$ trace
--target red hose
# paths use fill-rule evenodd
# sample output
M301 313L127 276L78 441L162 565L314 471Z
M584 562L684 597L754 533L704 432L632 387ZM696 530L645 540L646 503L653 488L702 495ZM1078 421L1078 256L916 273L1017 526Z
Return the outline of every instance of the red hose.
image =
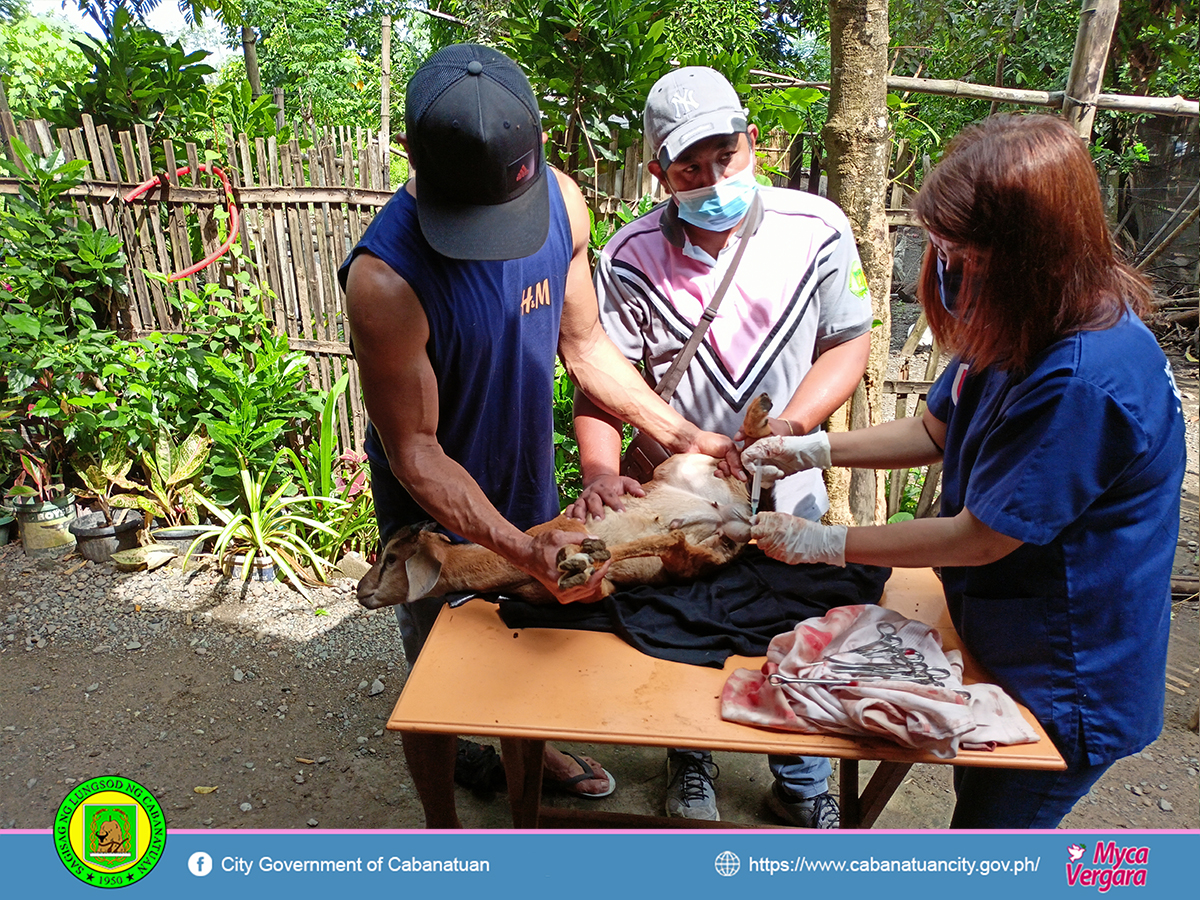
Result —
M236 239L240 221L239 215L231 185L223 169L216 166L198 165L199 172L210 171L218 176L224 187L228 207L229 219L228 236L223 245L203 260L179 272L173 273L167 277L168 283L187 278L214 262L229 251ZM149 179L123 197L125 202L130 202L158 186L168 184L166 175L162 174ZM191 166L177 168L176 178L191 173Z

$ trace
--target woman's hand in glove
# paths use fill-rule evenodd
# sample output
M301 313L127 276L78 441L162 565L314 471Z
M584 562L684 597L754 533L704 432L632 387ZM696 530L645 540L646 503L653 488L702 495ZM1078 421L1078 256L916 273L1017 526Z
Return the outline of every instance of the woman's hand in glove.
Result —
M744 449L741 455L742 464L748 468L756 464L763 464L777 468L787 475L813 468L825 469L831 466L829 438L823 431L815 434L792 437L774 435L760 439Z
M842 525L825 526L799 517L777 512L763 512L751 518L751 535L757 542L758 547L768 556L789 564L808 563L824 563L841 567L845 566L845 548L847 528ZM777 438L769 438L760 443Z

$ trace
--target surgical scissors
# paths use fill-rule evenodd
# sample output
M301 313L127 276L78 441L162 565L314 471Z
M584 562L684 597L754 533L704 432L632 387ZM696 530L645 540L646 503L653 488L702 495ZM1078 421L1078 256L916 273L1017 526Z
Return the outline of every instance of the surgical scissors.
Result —
M944 687L946 679L951 677L951 671L938 667L929 667L922 653L914 648L905 648L892 623L884 622L878 624L879 638L868 644L826 657L811 664L809 668L821 666L831 677L818 677L790 676L775 674L767 678L772 685L791 684L813 684L848 685L860 680L895 680ZM863 662L850 657L859 657Z

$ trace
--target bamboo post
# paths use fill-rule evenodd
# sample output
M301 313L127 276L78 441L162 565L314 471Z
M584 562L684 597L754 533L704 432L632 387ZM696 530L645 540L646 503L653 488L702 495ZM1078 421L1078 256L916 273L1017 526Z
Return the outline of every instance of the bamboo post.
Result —
M3 149L7 151L9 158L15 162L18 160L16 154L12 149L11 140L18 134L16 126L11 113L2 79L0 79L0 137L3 141Z
M256 99L262 94L260 77L256 49L256 36L253 28L247 25L241 25L241 36L248 81L251 87L252 99Z
M1119 8L1119 0L1082 0L1080 22L1062 108L1067 120L1083 140L1089 140L1114 28Z
M652 152L650 141L644 137L642 139L642 157L640 191L637 198L651 193L655 190L654 178L649 168L649 163L654 159Z
M276 127L277 131L282 131L286 125L285 110L285 96L283 88L273 88L273 101L278 110L276 117Z
M381 84L381 126L379 140L383 168L385 175L384 188L388 186L387 175L389 163L388 152L390 145L391 132L390 113L390 91L391 57L390 49L392 26L392 18L386 15L382 17L382 61Z

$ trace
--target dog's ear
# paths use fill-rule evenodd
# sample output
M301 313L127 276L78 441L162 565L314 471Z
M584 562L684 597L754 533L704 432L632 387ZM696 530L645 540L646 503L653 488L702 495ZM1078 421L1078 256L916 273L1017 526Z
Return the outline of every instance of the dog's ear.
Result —
M442 561L422 548L405 562L405 566L408 584L407 603L429 596L433 591L439 578L442 567Z

